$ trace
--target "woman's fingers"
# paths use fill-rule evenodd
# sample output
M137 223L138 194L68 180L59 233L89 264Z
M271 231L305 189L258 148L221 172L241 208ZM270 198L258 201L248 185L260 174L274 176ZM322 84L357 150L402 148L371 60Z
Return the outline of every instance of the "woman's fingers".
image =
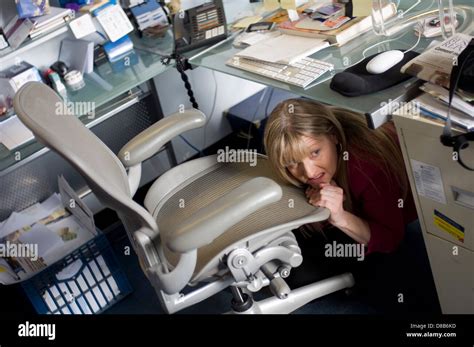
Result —
M310 196L308 197L309 203L316 206L317 202L319 202L321 199L321 194L320 196L319 192L316 192L314 193Z
M321 195L319 191L314 191L308 196L307 197L307 198L313 201L316 201L320 199L321 197Z
M312 202L318 206L330 208L339 204L343 201L344 197L343 196L343 191L341 188L329 185L330 184L324 184L321 189L318 193L319 199L315 200L311 198Z
M313 201L313 202L319 200L320 198L320 189L317 189L312 187L308 187L305 192L305 194L308 200Z
M312 187L307 187L305 194L308 199L309 203L315 206L328 207L333 205L337 205L338 201L344 200L343 192L342 188L341 188L336 185L332 185L327 183L320 184L321 189L316 189Z
M325 191L321 191L320 193L322 197L329 198L342 199L343 195L342 191L338 191L324 190Z
M342 201L346 201L346 197L342 188L334 186L331 186L327 185L329 186L324 187L320 192L322 196L342 196Z

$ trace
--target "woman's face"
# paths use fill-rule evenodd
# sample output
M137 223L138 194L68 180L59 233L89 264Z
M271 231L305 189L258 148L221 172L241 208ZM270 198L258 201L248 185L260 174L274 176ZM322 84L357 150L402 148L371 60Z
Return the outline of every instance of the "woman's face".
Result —
M292 163L287 166L288 171L298 180L303 184L307 184L315 188L319 188L319 184L324 183L330 183L336 173L338 157L337 150L337 139L332 135L322 135L317 138L306 136L302 136L301 139L308 150L309 155L297 163Z

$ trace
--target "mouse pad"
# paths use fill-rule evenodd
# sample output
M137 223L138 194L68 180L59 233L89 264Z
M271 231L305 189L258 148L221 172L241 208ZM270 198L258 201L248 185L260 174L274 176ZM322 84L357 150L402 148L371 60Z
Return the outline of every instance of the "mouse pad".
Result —
M375 54L366 58L359 63L339 73L335 74L330 84L330 88L345 96L353 97L373 93L388 88L411 78L413 76L406 74L402 74L400 71L401 67L420 54L412 51L406 53L401 61L385 72L380 74L372 74L366 71L366 64L373 58L380 53Z

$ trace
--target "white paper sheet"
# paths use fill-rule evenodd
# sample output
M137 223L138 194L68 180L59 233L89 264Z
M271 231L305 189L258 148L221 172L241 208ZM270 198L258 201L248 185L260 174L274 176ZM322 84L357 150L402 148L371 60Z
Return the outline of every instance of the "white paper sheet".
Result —
M270 31L272 32L265 33L255 32L242 34L242 37L238 40L241 42L248 45L253 45L265 40L267 40L278 36L282 34L281 33L277 31Z
M88 230L84 228L79 224L77 219L73 216L69 216L58 221L47 225L50 230L60 236L61 229L68 228L70 232L75 233L77 237L63 242L63 244L59 247L52 249L44 255L44 260L47 264L51 264L60 259L65 255L73 251L93 238L95 234L91 234Z
M92 18L89 14L85 14L80 17L74 20L69 23L69 26L74 35L76 39L80 39L92 33L96 32L96 28L92 20Z
M38 256L43 257L47 253L53 249L61 247L64 243L60 237L54 232L50 230L42 224L37 223L33 226L31 230L21 233L19 239L22 243L27 244L38 244Z
M446 196L444 190L443 182L441 176L440 168L412 159L411 160L412 168L415 180L416 189L419 195L443 204L446 204Z
M62 204L59 195L55 193L42 203L38 203L20 212L13 212L8 219L4 221L0 227L0 239L15 231L20 229L26 226L30 226L39 220L46 217L58 209L62 208Z
M0 123L0 141L6 147L10 150L12 150L26 143L34 138L33 133L21 122L19 118L15 115Z
M236 54L237 56L274 63L288 64L308 56L330 45L329 43L323 40L319 39L304 37L283 34L271 39L249 47Z
M99 12L96 17L99 22L109 37L110 41L114 42L131 32L134 28L130 21L123 10L119 5L114 5L105 8Z

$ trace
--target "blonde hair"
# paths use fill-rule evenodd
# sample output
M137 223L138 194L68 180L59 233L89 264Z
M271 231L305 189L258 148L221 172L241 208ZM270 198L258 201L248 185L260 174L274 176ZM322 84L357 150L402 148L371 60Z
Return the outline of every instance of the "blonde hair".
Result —
M306 136L317 138L323 135L333 135L338 140L338 151L337 168L334 180L344 190L346 197L343 207L348 211L352 211L352 199L350 194L347 163L343 156L347 151L365 160L378 164L389 180L394 177L401 188L404 199L408 190L408 184L402 154L393 134L387 125L374 130L368 128L365 118L361 115L341 108L324 105L308 99L289 99L278 104L270 115L265 129L264 140L265 149L270 161L276 172L283 180L297 186L301 186L300 182L294 178L288 170L287 165L292 162L298 162L310 154L301 137Z

